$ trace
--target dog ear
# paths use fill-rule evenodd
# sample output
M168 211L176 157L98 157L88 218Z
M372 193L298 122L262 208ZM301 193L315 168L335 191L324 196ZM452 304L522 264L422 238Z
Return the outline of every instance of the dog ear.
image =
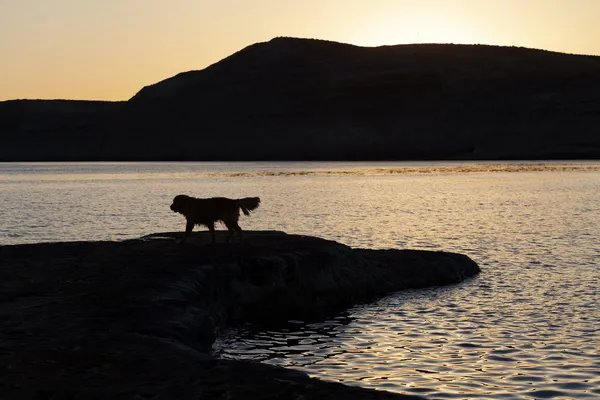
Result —
M182 195L178 195L173 199L173 203L176 204L181 204L185 201L185 197Z
M189 207L190 199L191 198L185 195L178 195L174 200L179 211L184 214L186 213Z

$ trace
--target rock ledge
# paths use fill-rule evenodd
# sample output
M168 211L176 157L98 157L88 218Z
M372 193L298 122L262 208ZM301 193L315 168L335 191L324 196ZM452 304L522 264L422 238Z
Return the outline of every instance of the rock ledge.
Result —
M289 398L416 398L319 381L299 372L256 363L212 359L209 353L216 336L222 329L246 322L270 322L320 319L351 306L400 289L456 283L479 272L478 265L466 256L452 253L403 250L371 250L353 249L339 243L318 238L267 231L245 233L244 244L208 244L209 238L205 232L198 232L184 245L177 245L174 240L181 233L163 233L121 242L79 242L0 246L0 376L0 398L89 399L142 398L146 399Z

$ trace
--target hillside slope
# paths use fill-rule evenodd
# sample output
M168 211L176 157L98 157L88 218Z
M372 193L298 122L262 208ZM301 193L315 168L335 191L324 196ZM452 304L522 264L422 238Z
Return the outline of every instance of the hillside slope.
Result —
M95 159L195 160L337 159L358 160L387 159L600 158L600 57L571 55L514 47L435 44L389 46L369 48L312 39L275 38L269 42L254 44L203 70L185 72L144 88L128 101L112 108L85 129L85 140L69 153L86 155ZM10 142L14 155L0 149L0 159L27 158L27 149L19 149L19 144L33 133L14 121L8 133L3 132L1 140ZM46 130L47 135L68 146L69 128L64 125ZM6 127L6 104L0 103L0 127ZM50 159L62 159L60 153L46 155Z

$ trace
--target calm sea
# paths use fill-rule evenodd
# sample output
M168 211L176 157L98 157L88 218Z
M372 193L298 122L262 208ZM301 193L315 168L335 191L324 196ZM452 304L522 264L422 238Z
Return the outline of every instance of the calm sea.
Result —
M0 163L0 244L85 240L119 240L162 231L182 231L185 220L168 209L173 196L183 193L199 197L222 196L233 197L260 196L263 202L257 211L239 221L243 229L274 230L325 237L356 247L443 250L465 253L479 263L483 271L479 276L455 286L400 292L317 324L295 321L275 330L249 326L228 333L215 345L215 353L226 358L250 359L299 369L322 379L433 398L563 398L580 399L600 397L600 162L520 163L447 163Z

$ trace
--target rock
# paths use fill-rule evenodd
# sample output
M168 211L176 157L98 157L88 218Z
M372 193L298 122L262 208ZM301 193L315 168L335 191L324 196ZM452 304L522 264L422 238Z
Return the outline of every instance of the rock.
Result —
M0 246L0 361L0 398L102 399L107 398L298 398L404 398L396 395L319 381L298 372L261 364L213 359L209 354L216 336L224 329L244 323L276 323L291 320L314 320L325 317L360 302L365 302L399 289L454 283L479 272L478 266L466 256L451 253L398 250L361 250L323 239L275 232L246 232L244 244L209 244L209 234L197 231L184 246L174 240L181 233L165 233L119 242L82 242ZM225 234L219 231L218 239L222 241Z

